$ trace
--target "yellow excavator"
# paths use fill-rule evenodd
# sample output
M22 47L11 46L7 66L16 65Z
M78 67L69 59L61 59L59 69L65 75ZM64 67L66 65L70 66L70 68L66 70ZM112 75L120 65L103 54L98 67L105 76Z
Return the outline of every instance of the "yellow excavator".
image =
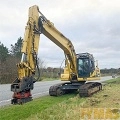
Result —
M53 42L64 51L65 57L65 65L64 72L61 76L61 80L66 82L51 86L49 89L49 95L54 96L58 96L77 90L79 90L79 95L82 97L89 96L98 91L102 89L102 87L101 83L97 82L86 82L88 81L95 80L99 80L100 78L100 70L96 64L95 66L95 63L93 55L89 53L82 53L76 54L74 47L71 41L55 28L54 24L49 21L40 11L38 6L36 5L35 5L29 8L29 10L28 21L26 26L25 31L22 48L21 50L22 54L21 62L17 64L18 72L18 77L12 82L11 87L11 91L13 91L13 97L11 101L12 104L19 104L27 102L32 100L31 90L34 88L34 84L39 78L40 74L38 74L38 77L36 80L34 77L36 72L36 68L38 69L38 73L39 73L38 58L37 57L38 52L40 35L43 34Z

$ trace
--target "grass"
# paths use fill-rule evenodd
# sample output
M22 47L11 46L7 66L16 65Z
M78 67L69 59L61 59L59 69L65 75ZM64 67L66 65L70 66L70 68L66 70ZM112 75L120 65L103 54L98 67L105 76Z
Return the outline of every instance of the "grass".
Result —
M46 110L46 109L50 108L56 104L57 104L63 101L67 101L68 99L73 97L76 95L72 94L69 94L71 95L67 95L58 97L54 97L48 96L42 97L38 99L36 99L23 105L14 105L0 108L0 120L24 120L24 119L29 117L30 116L41 112L42 111Z
M107 119L111 118L116 119L119 117L120 117L120 89L119 91L120 83L120 78L116 78L118 79L113 79L109 81L106 81L107 85L106 83L104 87L103 85L103 90L97 93L90 97L86 98L79 98L79 95L77 94L70 94L58 97L54 97L48 96L37 99L34 100L34 101L27 103L23 105L18 105L6 107L0 109L0 120L45 120L75 120L88 119L93 119L93 115L96 119L100 118L103 119Z
M89 119L93 119L93 115L97 120L98 118L103 119L116 119L120 116L118 112L120 111L120 93L119 88L120 78L116 79L113 79L109 81L106 82L109 83L104 86L103 85L103 90L97 93L90 97L86 98L79 98L79 96L78 94L75 96L55 105L40 112L36 114L32 115L28 118L25 120L72 120Z
M75 97L70 98L67 100L66 100L54 105L54 106L48 108L43 111L42 111L39 113L32 115L28 118L25 120L73 120L71 119L75 120L79 120L75 118L78 116L75 116L76 110L76 108L79 108L82 104L83 102L84 104L85 98L81 98L80 100L78 96L73 96Z

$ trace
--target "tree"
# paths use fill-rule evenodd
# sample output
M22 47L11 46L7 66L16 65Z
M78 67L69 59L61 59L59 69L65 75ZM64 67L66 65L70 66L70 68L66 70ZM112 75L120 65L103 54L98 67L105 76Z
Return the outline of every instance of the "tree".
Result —
M11 43L11 48L10 53L11 55L17 57L17 58L21 58L22 53L21 52L22 42L23 40L20 36L17 41L18 42L13 45Z
M44 61L40 59L37 60L39 60L38 63L39 71L37 72L40 72L40 79L41 81L43 77L45 77L44 73L46 66Z
M1 62L5 61L9 54L8 49L9 48L5 47L0 41L0 60Z

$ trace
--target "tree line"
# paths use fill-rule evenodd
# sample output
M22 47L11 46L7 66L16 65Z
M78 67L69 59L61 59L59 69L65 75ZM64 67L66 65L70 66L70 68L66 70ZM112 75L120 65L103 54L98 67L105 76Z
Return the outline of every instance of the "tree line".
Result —
M20 61L21 55L21 48L23 39L22 39L20 36L15 44L11 44L11 48L9 49L5 46L4 45L4 44L0 42L0 83L11 83L17 76L17 69L16 64Z
M4 44L0 42L0 84L8 83L12 83L14 79L15 80L16 79L18 75L17 71L17 67L16 64L19 63L22 55L21 50L22 43L23 41L22 37L19 37L16 43L15 44L11 44L11 48L9 49L5 46L4 45ZM40 80L42 80L46 78L58 78L60 74L59 75L60 69L58 68L46 67L45 62L41 60L39 60L40 76ZM37 76L37 71L36 74Z
M120 68L111 68L107 69L109 68L105 68L100 70L101 71L101 75L104 76L108 75L109 76L116 75L120 75Z

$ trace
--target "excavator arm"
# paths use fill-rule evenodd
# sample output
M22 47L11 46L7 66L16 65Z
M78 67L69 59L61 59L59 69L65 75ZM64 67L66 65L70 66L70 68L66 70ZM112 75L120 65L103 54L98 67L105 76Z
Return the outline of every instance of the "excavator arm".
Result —
M39 43L40 36L40 32L38 24L39 17L38 8L37 6L32 6L34 7L29 8L29 13L27 25L25 29L25 32L22 46L21 50L22 54L21 62L17 64L18 72L18 77L13 82L11 85L11 91L13 91L14 92L12 101L10 102L13 104L21 103L26 102L32 100L31 91L33 88L34 82L36 82L40 75L38 71L38 77L36 80L34 76L35 75L36 69L37 68L39 72L38 62L38 58L37 58Z

